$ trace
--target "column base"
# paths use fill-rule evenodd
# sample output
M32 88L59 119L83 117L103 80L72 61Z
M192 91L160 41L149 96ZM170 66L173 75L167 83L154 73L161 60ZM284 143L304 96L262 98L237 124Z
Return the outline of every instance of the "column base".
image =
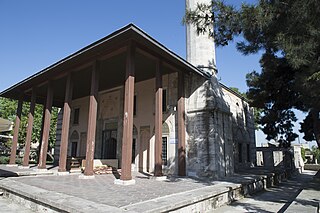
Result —
M71 170L70 168L70 173L79 173L80 174L82 172L80 168L72 168Z
M45 173L49 170L46 169L43 169L35 168L34 171L38 173Z
M18 167L18 164L6 164L7 167Z
M79 179L93 179L96 177L93 175L87 175L81 174L80 176L79 174Z
M69 175L69 172L67 171L63 172L59 172L58 170L57 175L60 176L64 176Z
M21 165L23 166L18 166L19 169L29 169L31 167L29 166L25 166Z
M163 181L167 180L167 176L149 176L149 179L159 181Z
M124 186L129 185L134 185L136 182L134 179L128 180L115 179L114 182L114 184L119 185L126 185Z

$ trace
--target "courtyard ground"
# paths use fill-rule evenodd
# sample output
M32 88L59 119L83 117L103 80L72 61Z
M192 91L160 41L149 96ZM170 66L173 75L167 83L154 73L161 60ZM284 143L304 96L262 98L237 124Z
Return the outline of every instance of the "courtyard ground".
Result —
M94 179L79 179L79 174L72 174L65 176L56 176L56 168L50 168L47 174L35 176L35 172L32 168L28 170L23 170L16 167L5 167L0 165L0 176L3 176L0 182L0 187L5 187L9 190L16 191L27 197L33 197L39 202L51 204L63 209L68 212L90 212L94 210L96 212L160 212L203 199L212 196L220 194L230 188L238 188L242 182L250 180L258 176L256 174L242 173L226 179L222 181L206 181L189 178L182 178L172 177L163 181L159 181L149 178L147 174L134 172L133 174L137 184L128 186L114 185L115 176L111 174L105 175L96 175ZM230 206L220 207L215 211L220 212L277 212L280 210L289 210L293 207L295 212L298 208L305 207L311 211L316 209L316 205L320 198L320 188L310 189L308 184L315 172L307 172L280 184L279 187L268 188L266 192L257 194L250 198L246 198L236 202ZM6 209L9 208L8 212L16 212L10 210L10 205L14 210L17 206L8 199L0 198L0 206L9 202ZM5 176L19 176L15 177L5 178ZM22 205L21 210L26 209Z

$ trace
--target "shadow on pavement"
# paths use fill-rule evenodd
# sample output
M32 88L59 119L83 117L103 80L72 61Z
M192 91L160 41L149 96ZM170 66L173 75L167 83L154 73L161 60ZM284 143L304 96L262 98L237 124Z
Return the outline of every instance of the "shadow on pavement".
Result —
M0 169L0 177L18 177L18 174L14 172L9 171Z

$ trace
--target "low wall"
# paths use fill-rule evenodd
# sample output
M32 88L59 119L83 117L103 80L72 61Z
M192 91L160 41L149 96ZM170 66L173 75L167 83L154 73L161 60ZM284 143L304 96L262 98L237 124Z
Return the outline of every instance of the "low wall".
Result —
M256 193L276 185L287 179L291 177L293 171L289 170L283 170L277 172L266 174L268 175L261 175L254 178L242 184L238 187L233 188L231 187L227 190L221 192L214 195L209 196L206 198L202 195L198 201L193 196L193 200L187 204L179 206L180 205L176 205L175 208L169 209L159 209L150 212L168 212L183 213L206 212L213 210L211 209L216 209L224 205L226 205L232 202Z
M320 164L305 164L304 167L305 170L309 170L316 171L320 170Z
M94 164L93 162L94 166L93 164L94 167L99 166L107 165L112 167L116 168L120 167L118 165L118 159L94 159ZM86 162L86 160L82 160L82 166L84 169Z

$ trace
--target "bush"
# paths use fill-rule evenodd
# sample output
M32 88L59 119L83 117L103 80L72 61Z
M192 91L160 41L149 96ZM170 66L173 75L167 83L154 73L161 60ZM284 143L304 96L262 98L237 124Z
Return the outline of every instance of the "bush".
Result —
M23 161L23 159L21 158L16 158L16 159L15 163L19 165L21 165Z
M9 163L9 159L11 159L7 156L0 156L0 164L8 164Z

